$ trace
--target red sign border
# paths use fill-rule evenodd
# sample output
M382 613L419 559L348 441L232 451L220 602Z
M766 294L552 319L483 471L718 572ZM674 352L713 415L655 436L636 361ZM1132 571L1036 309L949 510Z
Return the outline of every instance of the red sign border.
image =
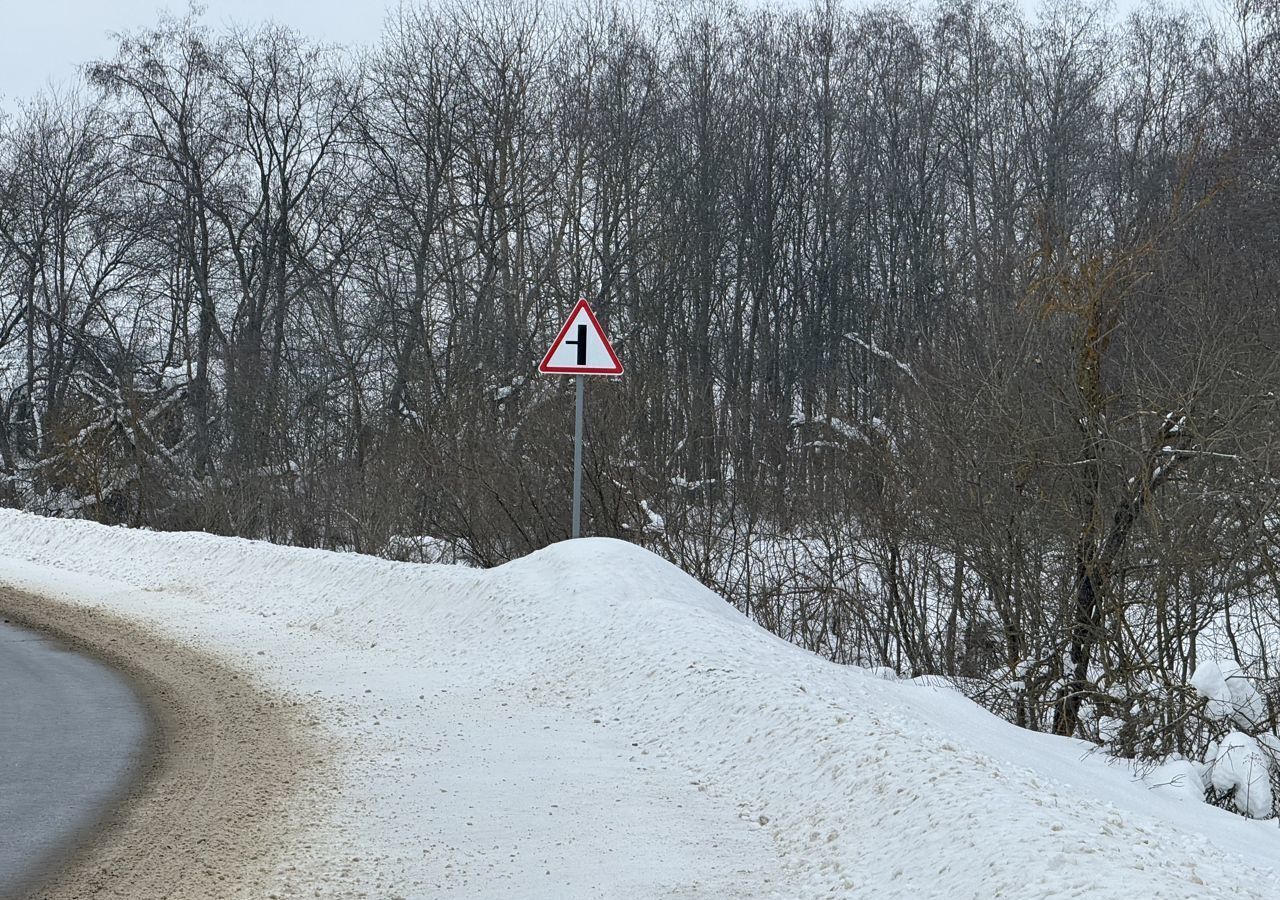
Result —
M545 374L576 375L610 375L614 376L623 374L623 367L612 347L612 346L586 298L581 298L566 319L560 331L538 367L539 372ZM614 364L614 368L550 367L549 361L566 336L571 324L582 309L586 310L590 323L597 333Z

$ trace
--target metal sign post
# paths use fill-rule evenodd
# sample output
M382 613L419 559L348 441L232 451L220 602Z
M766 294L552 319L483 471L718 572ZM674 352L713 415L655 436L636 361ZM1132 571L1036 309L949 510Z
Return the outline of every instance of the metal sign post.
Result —
M581 497L582 471L585 377L580 374L576 376L576 400L573 486L572 538L576 539L581 536Z
M539 366L539 371L546 374L575 375L576 391L572 512L571 534L575 539L581 536L582 470L585 392L585 375L621 375L624 369L587 301L581 298L571 313ZM575 338L568 339L571 332Z

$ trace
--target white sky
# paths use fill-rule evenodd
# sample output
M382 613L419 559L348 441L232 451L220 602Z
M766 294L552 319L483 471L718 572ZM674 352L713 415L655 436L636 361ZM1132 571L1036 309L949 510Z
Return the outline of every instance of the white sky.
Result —
M181 14L187 9L187 0L0 0L4 14L0 24L0 111L15 112L18 102L31 97L49 85L58 86L73 81L78 66L113 53L112 31L134 30L155 24L162 8ZM291 26L313 39L340 45L368 45L380 37L387 9L399 7L401 0L203 0L205 22L216 29L232 23L251 24L272 20ZM1137 6L1141 0L1111 0L1120 14ZM1021 0L1025 8L1035 8L1038 0ZM804 0L783 0L803 4Z
M184 0L0 0L4 13L0 26L0 105L12 112L18 100L29 98L48 85L72 82L78 65L112 54L114 45L109 33L154 25L163 8L182 15L188 7ZM295 28L314 39L335 44L366 44L379 38L388 5L400 5L394 0L301 0L204 0L204 21L215 28L232 23L252 24L270 19Z

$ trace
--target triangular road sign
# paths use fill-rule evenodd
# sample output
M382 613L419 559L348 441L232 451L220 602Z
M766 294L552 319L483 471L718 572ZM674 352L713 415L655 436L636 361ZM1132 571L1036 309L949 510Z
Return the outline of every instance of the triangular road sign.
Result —
M539 371L548 374L584 375L621 375L624 369L586 299L579 300L539 366Z

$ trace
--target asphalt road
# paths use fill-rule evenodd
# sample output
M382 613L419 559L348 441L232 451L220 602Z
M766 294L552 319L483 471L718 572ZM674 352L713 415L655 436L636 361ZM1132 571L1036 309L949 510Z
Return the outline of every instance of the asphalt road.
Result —
M60 858L121 793L142 761L148 729L146 711L129 684L108 667L41 635L0 622L0 897L13 897Z

